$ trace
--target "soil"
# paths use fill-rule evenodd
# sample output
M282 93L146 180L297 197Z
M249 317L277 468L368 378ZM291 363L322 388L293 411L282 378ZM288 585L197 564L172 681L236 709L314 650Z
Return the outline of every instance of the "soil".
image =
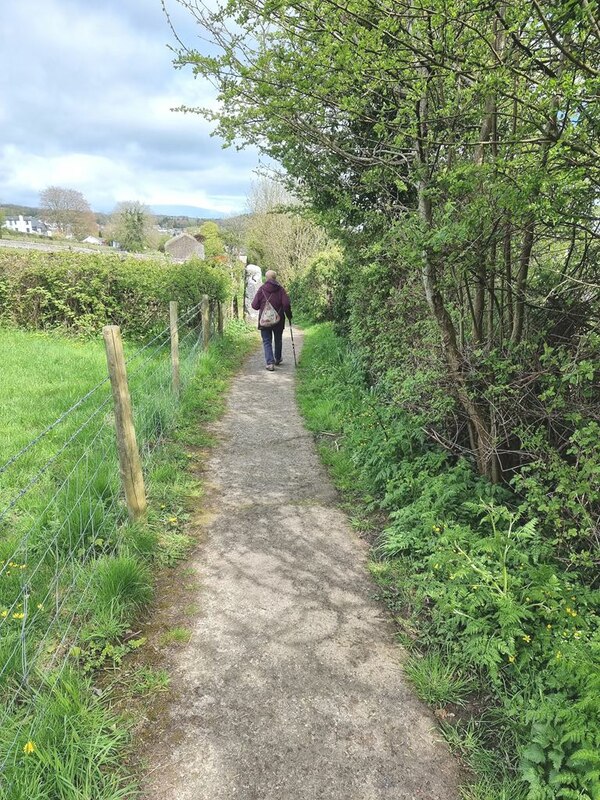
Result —
M210 487L190 528L200 542L190 559L161 584L162 594L148 631L155 664L167 666L171 674L171 693L153 705L139 736L137 750L145 765L142 790L143 800L457 800L461 768L442 740L433 715L415 697L402 672L403 652L395 640L393 623L374 595L377 591L366 569L368 546L352 529L296 407L294 363L286 330L283 363L273 374L265 370L261 352L251 356L233 384L226 415L212 429L218 441L204 468ZM175 626L185 626L192 635L186 644L160 646L160 634ZM297 351L301 346L301 333L295 334Z

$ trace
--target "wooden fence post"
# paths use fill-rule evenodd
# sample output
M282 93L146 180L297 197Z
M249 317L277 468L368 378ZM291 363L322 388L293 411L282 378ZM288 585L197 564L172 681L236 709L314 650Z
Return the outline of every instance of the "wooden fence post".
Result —
M207 350L210 340L210 304L208 295L203 295L202 298L201 310L202 320L202 326L203 348Z
M232 312L234 320L239 318L238 298L236 293L233 297L232 306Z
M224 327L224 314L223 303L219 300L217 303L218 325L218 332L219 336L223 337Z
M147 504L141 462L136 440L130 394L128 386L122 339L119 326L111 325L103 327L107 361L113 396L116 434L121 480L125 494L130 519L134 521L146 516Z
M179 394L181 385L180 380L179 345L178 318L178 303L175 301L170 301L169 305L170 323L171 349L172 377L172 386L174 394Z

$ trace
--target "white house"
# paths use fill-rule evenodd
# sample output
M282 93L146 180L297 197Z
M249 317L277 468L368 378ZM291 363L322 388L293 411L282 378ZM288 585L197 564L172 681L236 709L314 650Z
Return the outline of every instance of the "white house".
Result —
M52 233L47 224L34 217L19 215L18 217L12 216L6 217L3 227L11 231L20 233L35 234L52 237Z

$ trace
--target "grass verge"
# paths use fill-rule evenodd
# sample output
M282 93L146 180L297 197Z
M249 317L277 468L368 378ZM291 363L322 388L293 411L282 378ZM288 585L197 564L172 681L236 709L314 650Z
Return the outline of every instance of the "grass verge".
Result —
M184 529L191 499L196 501L203 491L197 477L190 475L188 445L206 445L209 440L200 428L221 413L229 380L253 345L256 336L242 324L231 323L222 340L216 340L199 358L192 352L183 365L190 381L178 406L168 393L168 360L154 357L137 374L145 379L132 385L133 403L137 405L149 502L148 518L144 524L129 524L124 518L112 467L104 449L86 440L86 474L75 473L84 481L90 470L95 482L93 502L86 506L76 481L69 482L71 494L61 495L39 519L40 497L13 517L17 529L6 531L0 544L7 548L32 527L40 535L37 541L28 533L27 560L23 559L2 584L4 610L12 609L12 597L21 596L36 609L32 614L17 610L7 613L0 643L2 693L0 737L0 799L5 800L77 800L112 800L133 795L132 782L124 767L131 723L111 710L113 691L100 672L118 672L126 656L146 644L133 625L151 598L154 572L174 563L184 555L190 543ZM126 677L131 692L142 696L166 690L169 681L163 671L140 667ZM60 477L54 473L40 489L54 491ZM110 432L110 417L101 423ZM110 516L106 511L114 505L117 510ZM77 513L71 510L76 497ZM64 520L74 519L70 528ZM41 603L43 591L49 598Z
M408 415L395 407L383 387L368 386L357 358L327 324L307 329L299 373L298 402L356 526L369 531L372 541L371 571L397 623L399 639L409 651L407 672L421 698L432 704L448 740L470 766L476 778L463 792L466 800L598 800L600 796L600 593L576 572L558 562L535 521L520 518L509 490L493 487L473 472L471 465L436 448Z

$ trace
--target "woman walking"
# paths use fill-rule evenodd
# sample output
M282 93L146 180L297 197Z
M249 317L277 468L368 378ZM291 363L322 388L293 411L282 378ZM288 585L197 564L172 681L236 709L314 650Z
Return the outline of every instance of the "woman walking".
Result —
M276 280L276 273L272 270L268 270L265 274L266 281L257 291L252 301L252 308L259 311L258 326L261 333L267 370L271 371L282 362L282 339L286 315L291 324L292 314L290 300L285 290ZM269 308L268 303L279 318L273 325L272 320L274 316Z

